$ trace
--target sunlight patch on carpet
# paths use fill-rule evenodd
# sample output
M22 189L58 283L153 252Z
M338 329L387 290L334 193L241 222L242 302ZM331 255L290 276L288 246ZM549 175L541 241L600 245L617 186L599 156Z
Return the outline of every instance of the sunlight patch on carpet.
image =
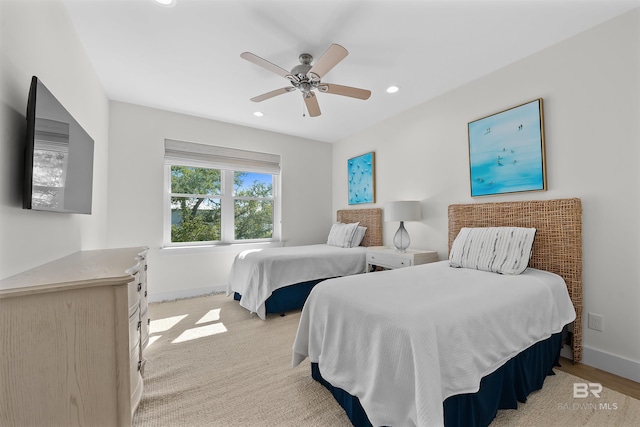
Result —
M195 324L200 324L212 322L220 320L220 309L215 309L211 310L206 314L199 320Z
M172 328L182 320L188 316L187 314L184 315L176 316L154 320L151 321L149 325L149 334L164 332Z
M227 332L227 330L223 323L217 323L209 325L186 330L172 342L174 344L214 335L222 333Z
M150 346L162 336L160 335L157 335L149 337L149 340L147 346L148 347Z

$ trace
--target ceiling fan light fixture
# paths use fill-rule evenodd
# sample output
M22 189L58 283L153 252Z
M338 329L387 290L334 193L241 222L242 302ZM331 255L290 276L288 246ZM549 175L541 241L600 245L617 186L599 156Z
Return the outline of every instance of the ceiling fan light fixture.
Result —
M398 86L392 85L393 86L389 86L386 90L386 92L391 94L399 91L399 87Z

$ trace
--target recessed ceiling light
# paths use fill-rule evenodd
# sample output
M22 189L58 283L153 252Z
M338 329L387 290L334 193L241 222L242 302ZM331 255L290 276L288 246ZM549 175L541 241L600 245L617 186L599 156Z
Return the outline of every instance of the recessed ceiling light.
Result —
M171 7L175 6L176 2L176 0L154 0L158 3L162 5L167 7Z
M399 87L397 86L391 86L386 89L387 94L388 93L395 93L399 91Z
M259 111L257 111L253 113L254 116L259 117L263 117L264 115L264 113Z

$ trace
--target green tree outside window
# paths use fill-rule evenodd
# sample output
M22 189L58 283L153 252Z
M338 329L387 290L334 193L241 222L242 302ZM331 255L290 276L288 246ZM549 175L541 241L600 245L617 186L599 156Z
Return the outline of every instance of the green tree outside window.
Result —
M234 215L234 240L268 239L273 237L273 207L274 203L272 175L247 172L233 172L234 187L233 198L224 199L222 186L221 171L214 169L179 166L171 166L171 242L195 242L220 241L222 237L222 204L225 199L233 203Z

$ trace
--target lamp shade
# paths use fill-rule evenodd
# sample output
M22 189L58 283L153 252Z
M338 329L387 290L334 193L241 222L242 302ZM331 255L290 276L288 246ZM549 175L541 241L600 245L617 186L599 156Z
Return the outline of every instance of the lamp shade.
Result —
M421 219L421 206L419 201L397 201L393 202L385 203L384 212L385 221L417 221Z

